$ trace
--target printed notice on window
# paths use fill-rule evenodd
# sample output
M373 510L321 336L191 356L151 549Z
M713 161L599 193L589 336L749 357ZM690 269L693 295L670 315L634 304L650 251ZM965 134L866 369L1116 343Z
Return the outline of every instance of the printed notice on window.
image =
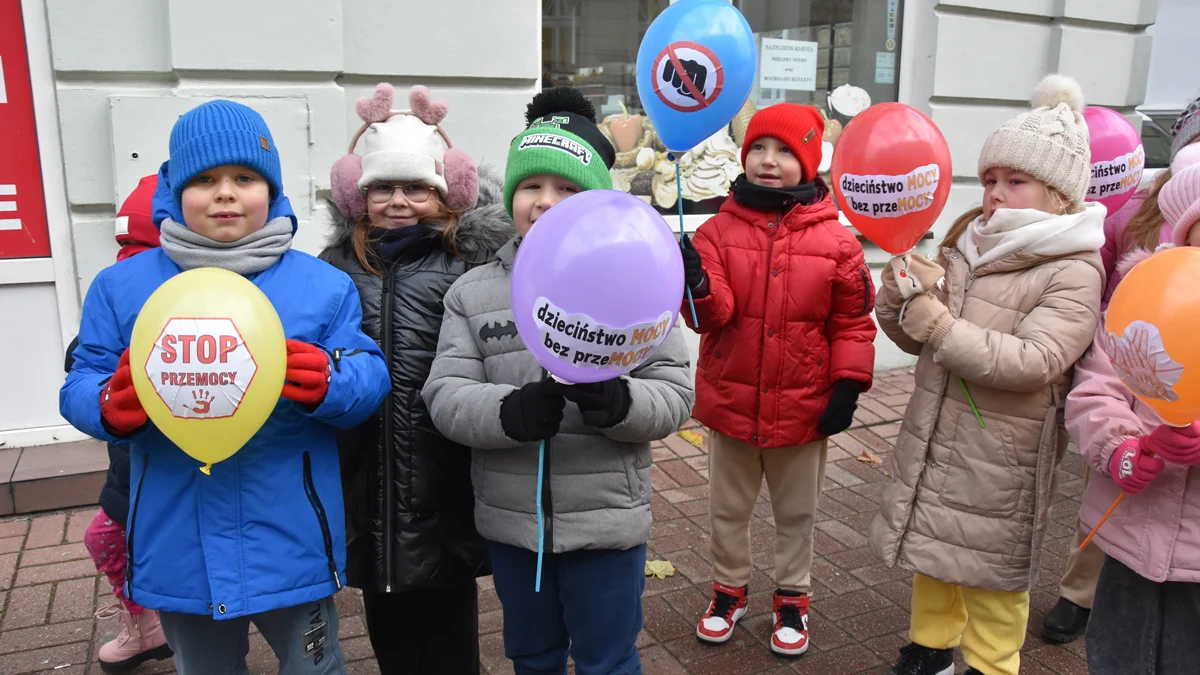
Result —
M760 65L760 88L812 91L816 91L816 82L818 43L814 42L766 38L762 38Z

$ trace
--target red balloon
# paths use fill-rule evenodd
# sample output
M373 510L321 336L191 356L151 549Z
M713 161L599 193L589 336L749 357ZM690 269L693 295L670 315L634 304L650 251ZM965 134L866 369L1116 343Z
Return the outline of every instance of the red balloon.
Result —
M835 194L846 217L865 236L888 253L901 254L912 249L936 221L947 201L952 179L952 168L948 146L941 132L927 116L909 105L889 102L871 106L859 114L846 126L835 147L831 168Z

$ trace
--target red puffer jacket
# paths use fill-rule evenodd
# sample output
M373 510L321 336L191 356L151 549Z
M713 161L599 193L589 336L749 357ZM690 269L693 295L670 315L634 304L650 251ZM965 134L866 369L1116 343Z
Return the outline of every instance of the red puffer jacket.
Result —
M846 379L861 383L864 391L872 385L876 327L871 316L875 294L862 249L852 233L837 220L837 211L827 190L812 204L795 206L785 214L757 212L740 205L730 195L719 212L700 227L692 240L708 274L708 294L694 301L699 324L692 327L702 334L696 386L695 418L717 432L765 448L799 445L821 439L817 426L835 382ZM690 326L693 319L685 297L682 313Z

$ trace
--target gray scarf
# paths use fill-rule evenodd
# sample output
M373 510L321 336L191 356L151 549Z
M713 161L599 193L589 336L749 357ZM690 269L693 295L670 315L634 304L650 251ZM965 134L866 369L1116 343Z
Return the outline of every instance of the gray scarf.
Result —
M162 247L167 256L185 271L202 267L215 267L225 269L244 276L262 271L273 265L291 246L293 235L293 224L289 217L279 217L270 221L261 229L233 242L219 242L199 234L168 218L163 220L160 227Z

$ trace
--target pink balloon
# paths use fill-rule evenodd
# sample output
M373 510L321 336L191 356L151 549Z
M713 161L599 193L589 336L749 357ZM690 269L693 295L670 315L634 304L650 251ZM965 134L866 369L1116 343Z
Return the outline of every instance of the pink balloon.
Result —
M1085 201L1102 203L1110 214L1116 212L1132 197L1141 180L1145 159L1145 154L1140 136L1134 127L1123 115L1104 107L1089 106L1081 113L1089 129L1091 177Z

